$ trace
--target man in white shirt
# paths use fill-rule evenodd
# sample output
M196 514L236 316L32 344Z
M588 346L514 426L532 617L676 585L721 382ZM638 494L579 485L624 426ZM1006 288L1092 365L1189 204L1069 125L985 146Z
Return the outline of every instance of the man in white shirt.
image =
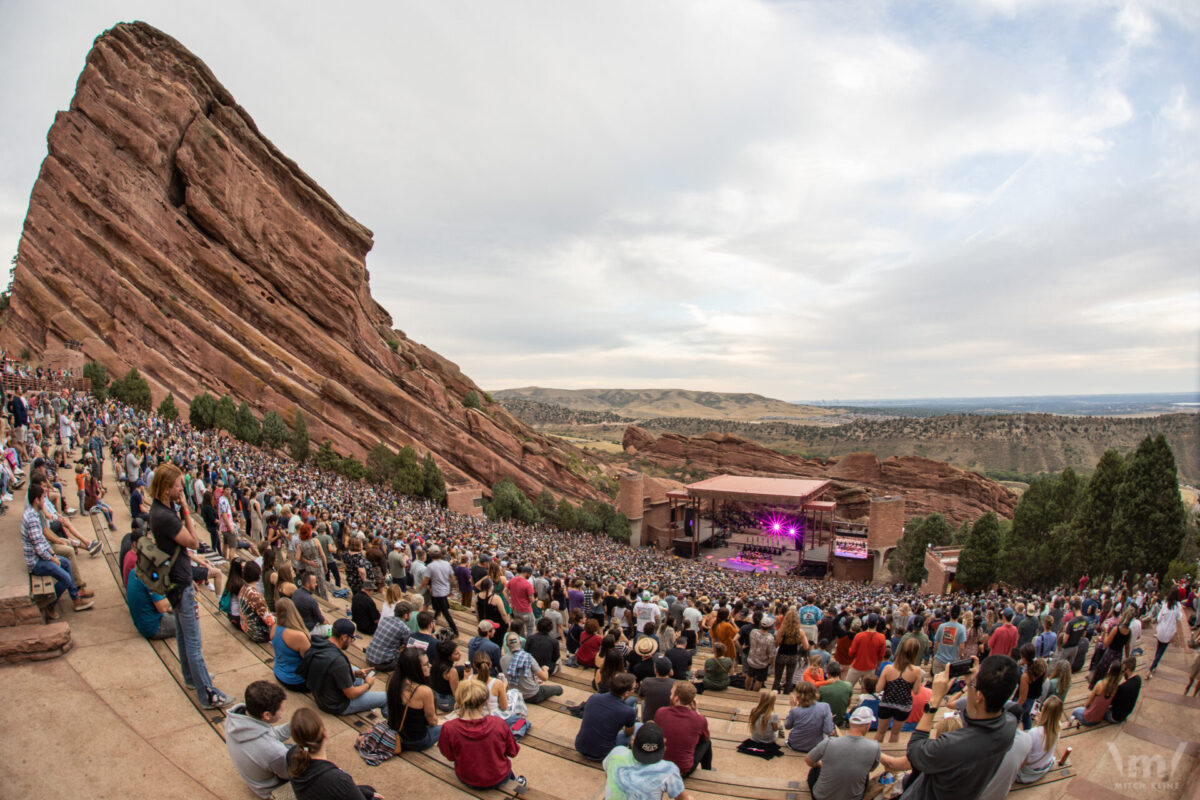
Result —
M652 601L652 597L651 593L647 591L642 593L640 601L634 605L633 612L636 619L636 632L640 635L644 630L645 624L649 622L658 623L661 617L662 611L658 605Z

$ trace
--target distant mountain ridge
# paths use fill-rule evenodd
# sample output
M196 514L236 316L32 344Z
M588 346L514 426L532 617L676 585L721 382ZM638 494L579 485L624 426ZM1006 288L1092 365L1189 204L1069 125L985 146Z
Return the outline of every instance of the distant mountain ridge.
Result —
M635 419L666 417L687 417L749 421L769 419L801 420L812 422L837 415L837 409L795 404L751 393L726 393L677 389L561 389L531 386L489 392L500 403L512 400L524 400L559 405L575 411L608 412Z

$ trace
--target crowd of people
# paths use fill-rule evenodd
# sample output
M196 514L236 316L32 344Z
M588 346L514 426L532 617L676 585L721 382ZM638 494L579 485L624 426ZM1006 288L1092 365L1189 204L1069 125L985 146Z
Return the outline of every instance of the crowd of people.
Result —
M357 749L368 764L380 764L399 751L438 747L466 785L486 789L518 779L512 764L529 723L527 707L562 694L554 675L583 668L594 694L567 709L580 718L574 749L607 770L610 797L687 797L682 779L713 764L712 737L696 696L738 687L757 694L739 752L770 758L784 747L805 754L814 798L859 797L880 764L908 797L1003 797L1015 782L1036 781L1055 765L1067 724L1119 723L1134 711L1141 685L1138 656L1154 671L1171 641L1195 648L1197 596L1191 581L1160 588L1155 577L1126 575L1097 586L1087 580L1049 592L1003 588L971 595L924 596L912 589L745 574L596 536L462 515L211 433L78 394L44 392L10 397L1 473L5 490L18 489L29 471L22 539L30 572L52 575L81 612L89 602L72 567L75 552L99 547L69 524L76 509L105 514L102 473L107 461L128 490L133 528L122 543L121 561L132 621L146 638L176 638L184 680L206 708L228 707L227 740L236 768L260 797L289 779L298 797L375 797L325 759L323 719L306 707L279 726L288 692L307 692L321 711L339 716L378 710L384 718L359 738ZM225 614L249 639L271 645L275 682L253 682L239 704L213 684L203 656L196 592L211 591ZM168 590L158 593L144 579L137 561L149 541L170 558ZM1064 719L1066 692L1079 679L1090 686L1086 704ZM452 602L474 612L476 621L461 647ZM911 733L904 757L884 755L880 744L904 733ZM319 600L348 600L347 616L327 621ZM365 668L356 668L345 653L365 633ZM76 473L78 498L68 496L58 474ZM775 713L779 695L787 695L787 715ZM1195 666L1186 691L1200 692Z

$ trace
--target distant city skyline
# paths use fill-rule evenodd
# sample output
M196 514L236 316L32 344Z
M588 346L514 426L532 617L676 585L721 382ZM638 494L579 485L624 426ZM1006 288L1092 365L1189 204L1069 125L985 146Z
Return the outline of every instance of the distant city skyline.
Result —
M67 107L91 40L117 22L142 18L202 58L267 136L376 236L368 262L372 292L406 334L446 356L484 388L673 388L754 393L785 400L959 398L1200 391L1200 4L1183 0L1085 3L1062 0L961 0L957 2L617 2L594 6L552 3L364 3L309 7L277 2L180 4L94 0L70 5L3 2L0 42L0 253L12 257L55 111Z

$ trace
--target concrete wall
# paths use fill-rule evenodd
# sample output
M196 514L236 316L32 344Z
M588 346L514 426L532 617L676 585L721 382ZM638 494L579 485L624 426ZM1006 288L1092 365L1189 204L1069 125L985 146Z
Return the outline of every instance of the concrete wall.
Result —
M619 479L619 488L617 500L617 510L625 515L629 519L631 531L630 544L635 547L641 546L643 542L642 531L643 533L644 481L642 473L622 474Z

